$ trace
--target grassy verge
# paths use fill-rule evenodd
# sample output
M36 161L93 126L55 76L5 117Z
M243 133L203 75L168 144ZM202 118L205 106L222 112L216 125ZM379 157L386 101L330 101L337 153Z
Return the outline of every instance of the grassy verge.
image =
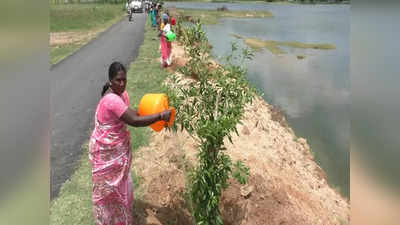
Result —
M88 148L87 143L83 145L83 155L80 161L80 165L71 178L64 184L59 193L59 197L53 200L50 205L50 224L55 225L66 225L75 224L94 225L92 209L92 203L91 198L92 192L91 171L91 167L88 156ZM156 92L162 92L161 84L167 75L166 71L161 69L158 59L160 55L158 48L159 46L159 41L157 37L157 32L150 28L150 24L146 23L146 31L143 44L140 49L139 55L136 60L132 64L130 69L127 74L128 80L127 90L129 93L133 107L137 106L141 98L145 93ZM135 151L139 148L148 144L150 139L151 132L149 128L130 128L132 139L132 150ZM133 168L132 175L135 187L135 198L140 200L141 194L140 185L141 179Z
M54 46L51 46L50 53L50 60L51 64L56 64L77 50L81 48L84 44L77 44L71 43L73 44L66 44Z
M201 19L202 23L205 24L217 24L219 20L220 19L225 17L238 18L258 18L273 17L273 14L267 11L226 11L208 10L186 9L177 9L176 11L179 15L183 16L184 19L190 22L199 19Z
M80 48L94 38L100 33L104 31L112 25L122 19L125 15L125 10L123 4L61 4L59 5L51 5L50 8L50 59L52 64L55 64Z

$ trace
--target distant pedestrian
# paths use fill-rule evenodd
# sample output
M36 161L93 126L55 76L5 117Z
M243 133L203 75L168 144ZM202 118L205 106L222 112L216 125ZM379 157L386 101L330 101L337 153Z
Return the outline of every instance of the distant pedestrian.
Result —
M176 18L174 17L172 17L170 22L172 26L173 24L173 26L176 25Z
M156 10L154 4L151 10L151 14L150 16L152 24L152 27L156 27L157 25L156 14Z
M163 16L163 20L164 26L160 33L161 53L161 61L162 67L166 67L171 65L171 51L172 49L171 42L167 41L166 34L171 31L171 28L168 20L170 19L168 17L165 13Z
M164 21L163 23L163 18L168 18L168 22L169 20L169 14L167 9L162 15L161 19L160 30L164 30L163 29L165 25Z
M159 4L158 2L155 6L155 16L158 27L159 25Z

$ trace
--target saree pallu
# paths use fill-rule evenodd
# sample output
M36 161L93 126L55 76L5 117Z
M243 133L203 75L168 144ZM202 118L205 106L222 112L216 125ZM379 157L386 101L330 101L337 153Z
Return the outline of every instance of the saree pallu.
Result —
M126 125L122 122L114 124L104 124L99 122L96 115L96 122L95 129L90 140L89 147L90 151L89 156L92 166L93 196L93 208L95 220L97 225L132 225L133 186L130 170L132 156L130 142L130 134L126 129Z

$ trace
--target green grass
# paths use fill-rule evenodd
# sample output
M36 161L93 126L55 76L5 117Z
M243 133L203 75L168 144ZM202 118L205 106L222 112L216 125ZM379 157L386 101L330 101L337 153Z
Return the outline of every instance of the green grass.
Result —
M282 54L286 54L286 52L282 50L279 46L285 46L295 48L312 49L316 49L327 50L336 49L335 45L329 44L317 44L303 43L296 41L286 42L267 40L262 40L255 38L248 38L235 34L230 34L234 37L238 39L242 39L246 45L257 51L259 51L264 48L268 49L270 52L276 55ZM305 57L300 56L300 57L297 58L302 59Z
M275 42L274 44L291 47L297 48L310 49L320 49L324 50L335 49L337 48L333 45L331 44L311 44L303 43L296 41L292 41L290 42Z
M181 15L185 17L191 17L196 20L196 19L200 19L203 24L217 24L221 18L227 17L234 18L258 18L273 17L273 14L267 11L226 11L208 10L186 9L177 9L177 12Z
M74 32L75 35L83 37L82 40L66 44L52 45L50 51L50 60L51 64L55 64L79 49L100 33L104 31L112 25L121 20L125 15L124 4L94 4L68 4L50 5L50 33L63 32ZM97 34L89 38L84 35L89 32L94 32Z
M51 202L50 207L50 224L55 225L94 225L91 196L92 196L91 166L88 156L88 148L87 143L83 145L83 154L80 160L79 167L68 181L65 182L61 189L58 197ZM145 37L137 58L134 63L132 63L127 75L128 81L127 89L131 99L131 107L137 106L142 96L146 93L162 91L161 83L166 77L168 73L161 69L158 59L160 55L158 48L159 46L159 40L157 36L157 32L150 28L150 24L147 22ZM137 152L140 147L145 146L149 144L151 131L150 128L134 128L130 127L132 142L132 150ZM135 191L135 200L140 199L143 191L139 188L142 180L132 166L132 174Z
M59 197L51 202L50 207L50 224L54 225L65 224L82 224L93 225L95 224L93 219L91 193L92 188L91 173L91 167L88 155L88 147L86 142L83 147L83 155L80 161L80 168L72 175L71 179L65 182L61 189Z
M50 32L84 31L100 27L104 24L120 16L125 14L124 6L121 4L62 4L58 5L50 5Z
M50 60L51 64L55 64L74 52L82 46L83 45L77 44L64 44L66 45L54 46L56 47L51 47L50 52Z

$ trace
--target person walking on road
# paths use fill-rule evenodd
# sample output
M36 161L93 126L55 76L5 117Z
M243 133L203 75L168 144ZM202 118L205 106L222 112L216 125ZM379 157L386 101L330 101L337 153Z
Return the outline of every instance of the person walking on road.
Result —
M147 126L160 120L169 121L172 112L169 110L147 116L139 116L137 110L130 108L130 100L127 91L125 90L127 81L125 68L120 62L113 62L109 68L109 80L104 86L101 95L102 97L97 106L95 114L95 127L91 136L89 144L89 156L92 166L93 196L92 196L95 221L97 225L132 225L133 185L130 170L132 158L130 133L127 129L127 125L138 127Z

